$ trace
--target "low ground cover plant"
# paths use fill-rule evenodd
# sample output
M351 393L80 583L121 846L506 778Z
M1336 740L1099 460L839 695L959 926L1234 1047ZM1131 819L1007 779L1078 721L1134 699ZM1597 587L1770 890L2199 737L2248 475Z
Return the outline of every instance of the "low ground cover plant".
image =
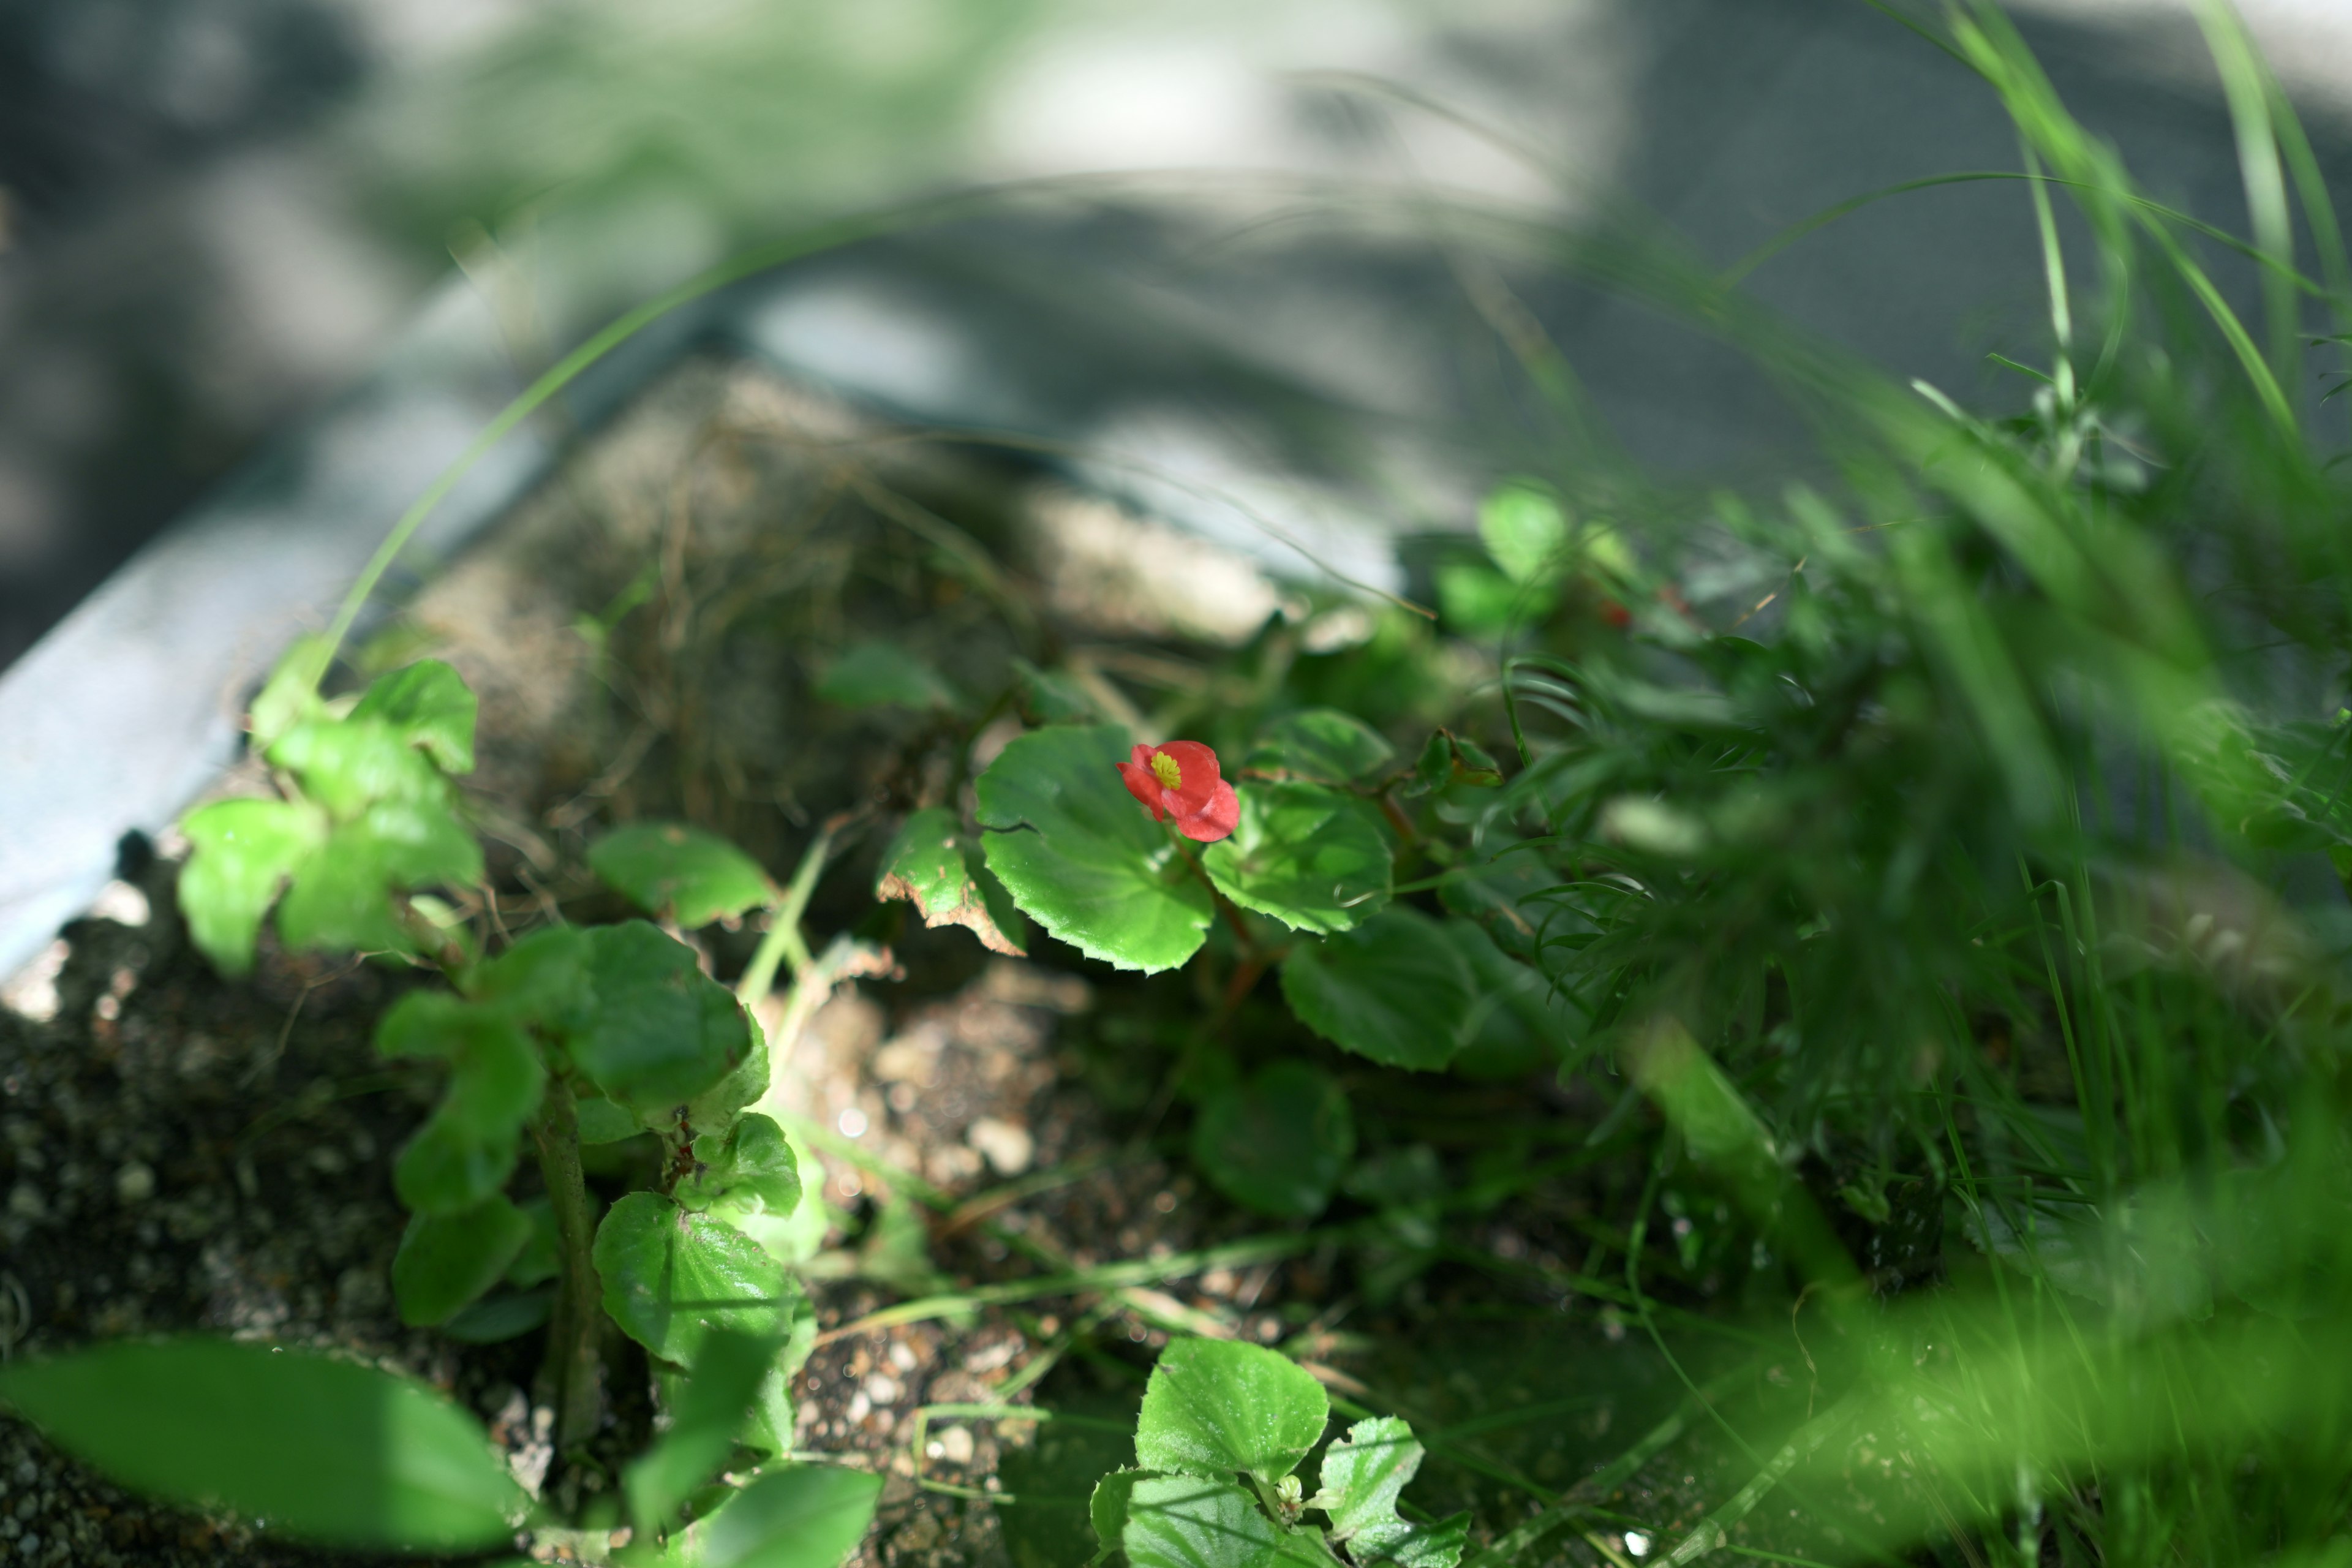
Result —
M248 967L266 924L285 949L383 955L418 976L376 1031L385 1057L446 1062L447 1091L394 1168L409 1222L393 1272L404 1319L479 1339L539 1334L563 1464L598 1469L611 1323L644 1351L667 1426L597 1493L524 1498L470 1418L414 1383L331 1358L207 1340L108 1346L0 1371L0 1397L122 1481L325 1542L449 1552L499 1549L524 1531L626 1562L832 1564L858 1542L879 1481L794 1446L790 1396L814 1321L775 1229L813 1200L769 1075L814 996L914 928L959 928L985 949L1132 976L1107 1095L1295 1257L1321 1247L1370 1311L1463 1265L1471 1218L1573 1173L1587 1261L1527 1270L1654 1348L1686 1398L1591 1472L1550 1485L1511 1472L1329 1363L1342 1340L1322 1318L1273 1347L1192 1332L1167 1343L1140 1390L1132 1457L1090 1487L1097 1559L1149 1568L1645 1559L2046 1563L2342 1561L2347 1448L2346 894L2352 866L2342 417L2312 364L2352 331L2352 290L2316 162L2233 21L2204 12L2241 134L2257 231L2240 241L2151 201L2065 110L1997 11L1956 7L1934 37L1988 79L2017 120L2049 268L2050 321L2004 416L1845 363L1741 302L1726 279L1654 242L1452 213L1462 242L1571 268L1696 318L1755 355L1821 423L1827 462L1803 482L1746 493L1668 493L1609 452L1539 350L1526 368L1559 418L1551 470L1499 479L1467 537L1432 542L1416 569L1437 609L1324 600L1226 650L1185 647L1122 689L1055 642L969 540L940 553L1003 615L1005 647L946 671L912 645L861 644L831 662L819 690L835 707L914 716L870 797L814 832L787 879L705 827L659 819L607 826L584 858L643 917L510 927L459 905L485 866L459 780L473 765L475 699L449 665L415 660L331 699L336 638L301 644L252 704L249 730L276 788L192 814L180 895L194 941L226 973ZM1451 1156L1394 1105L1433 1082L1496 1084L1534 1114ZM1706 1441L1742 1478L1698 1512L1643 1519L1618 1491L1646 1464ZM1520 1509L1435 1518L1407 1494L1426 1456L1526 1493ZM597 1215L581 1152L630 1138L658 1146L650 1173ZM814 895L856 845L861 898L823 942L803 933ZM2244 262L2268 318L2248 326L2208 267ZM944 1288L893 1309L902 1321L968 1311L977 1297ZM748 959L706 936L727 922L764 926ZM793 994L771 1039L751 1012L780 981ZM1308 632L1344 609L1361 635L1328 647ZM2071 262L2058 198L2073 203L2090 258ZM542 1193L509 1195L528 1141Z

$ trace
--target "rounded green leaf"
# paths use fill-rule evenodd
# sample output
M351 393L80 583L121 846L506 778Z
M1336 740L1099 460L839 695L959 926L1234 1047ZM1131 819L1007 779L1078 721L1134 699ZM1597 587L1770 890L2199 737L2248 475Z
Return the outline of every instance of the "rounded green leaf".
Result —
M305 795L320 803L339 820L353 818L377 801L436 799L446 793L446 781L430 759L411 745L398 729L380 720L352 718L341 721L320 719L299 724L268 747L269 763L295 773Z
M426 753L446 773L469 773L475 766L474 742L478 705L476 696L452 666L437 659L423 659L378 678L369 687L349 716L354 721L380 721L410 745Z
M411 937L394 915L393 893L425 886L478 883L484 869L479 844L454 815L445 795L378 801L365 807L356 820L341 823L296 870L278 915L278 931L288 945L301 950L353 952L407 951Z
M777 895L772 883L759 864L721 836L677 823L643 823L619 828L598 838L586 855L593 873L650 912L668 914L681 928L693 929L767 903Z
M502 1189L516 1165L520 1151L519 1126L484 1131L446 1101L403 1149L394 1163L394 1189L404 1207L420 1214L449 1214L468 1208Z
M325 837L328 825L322 812L306 804L251 799L221 801L191 814L182 824L192 847L178 885L178 899L195 945L226 975L238 976L251 970L260 922L286 880Z
M1116 767L1131 752L1127 731L1116 725L1081 728L1053 726L1015 738L980 778L976 784L986 862L1022 910L1058 939L1115 966L1152 973L1181 965L1201 945L1214 907L1209 891L1179 855L1170 836L1126 790Z
M566 925L542 928L522 938L496 959L481 964L472 973L467 989L479 1001L498 1004L513 1016L562 1033L576 1029L593 1009L593 943L586 929Z
M1124 1467L1102 1477L1091 1491L1088 1502L1089 1521L1097 1542L1097 1563L1102 1562L1111 1552L1122 1549L1124 1530L1128 1520L1129 1500L1135 1485L1148 1477L1146 1472Z
M1219 1191L1255 1211L1278 1218L1312 1219L1326 1207L1353 1157L1356 1137L1349 1104L1337 1081L1322 1070L1301 1062L1281 1060L1245 1081L1223 1087L1203 1102L1191 1139L1192 1162Z
M954 813L932 806L911 814L885 853L874 894L878 900L905 900L914 904L928 928L951 924L965 926L989 949L1020 957L1024 952L1006 931L1005 910L991 906L1003 900L979 858L979 847L964 834Z
M1356 929L1293 949L1281 966L1281 989L1296 1015L1315 1032L1341 1047L1386 1065L1419 1070L1444 1068L1453 1056L1474 994L1469 968L1435 920L1402 905L1386 910Z
M648 1536L673 1519L680 1505L718 1474L734 1450L736 1436L744 1425L782 1348L781 1342L721 1331L708 1335L690 1373L673 1381L675 1397L666 1401L671 1422L651 1447L627 1468L624 1484L635 1528Z
M1297 1364L1270 1349L1237 1341L1189 1339L1175 1341L1164 1351L1150 1375L1137 1422L1137 1460L1143 1468L1223 1479L1242 1470L1270 1485L1292 1470L1321 1437L1328 1415L1328 1399L1320 1384Z
M1251 771L1312 782L1338 784L1365 777L1391 760L1394 750L1384 737L1355 716L1337 709L1310 709L1284 716L1265 727L1249 752L1246 765Z
M593 981L597 1005L593 1016L571 1040L572 1060L610 1100L641 1115L660 1115L711 1088L744 1061L751 1047L751 1026L731 993L702 973L694 952L643 921L593 930Z
M495 1194L470 1208L450 1214L413 1215L391 1266L394 1295L403 1321L414 1327L441 1324L499 1282L532 1235L531 1220L502 1194Z
M1213 1479L1188 1474L1139 1478L1128 1491L1121 1542L1131 1568L1265 1568L1275 1556L1283 1532L1260 1509L1251 1494L1229 1479Z
M1392 854L1387 838L1367 805L1311 783L1250 784L1239 791L1240 815L1234 833L1203 851L1202 862L1218 889L1235 903L1279 921L1292 929L1321 935L1355 927L1387 905L1391 883Z
M608 1314L656 1358L680 1365L692 1364L709 1334L718 1329L780 1341L789 1336L803 1308L801 1288L785 1268L741 1232L717 1218L687 1211L659 1194L636 1191L618 1200L598 1228L593 1254Z
M780 1126L772 1118L755 1112L744 1114L728 1132L705 1134L692 1144L697 1169L677 1187L676 1200L688 1208L708 1208L720 1203L757 1211L790 1213L799 1203L803 1185L797 1160Z
M202 1338L157 1342L117 1342L45 1362L19 1363L0 1370L0 1397L66 1450L129 1489L188 1506L228 1509L267 1530L321 1542L385 1551L462 1551L489 1548L508 1537L526 1501L478 1423L450 1402L412 1379L306 1352Z
M1506 486L1491 493L1478 508L1478 531L1493 560L1515 584L1528 584L1557 574L1563 565L1569 542L1568 521L1559 500L1545 489L1525 483Z
M835 1568L856 1548L871 1521L884 1480L880 1476L834 1465L807 1464L766 1470L694 1531L700 1536L698 1568Z

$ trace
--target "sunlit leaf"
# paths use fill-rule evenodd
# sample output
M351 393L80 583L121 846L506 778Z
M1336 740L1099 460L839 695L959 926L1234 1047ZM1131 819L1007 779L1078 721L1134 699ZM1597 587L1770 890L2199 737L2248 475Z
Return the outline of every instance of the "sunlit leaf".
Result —
M904 900L915 905L928 928L951 924L965 926L989 949L1017 957L1024 952L1013 938L1019 928L1007 897L982 863L980 845L963 833L954 814L935 806L912 813L885 852L875 894L879 900Z
M719 1329L778 1342L789 1338L804 1300L800 1286L785 1268L741 1232L719 1219L685 1210L662 1194L640 1191L621 1197L598 1227L593 1254L608 1312L618 1325L656 1358L679 1365L692 1365L709 1333Z
M1330 784L1343 784L1367 777L1392 759L1394 750L1380 733L1351 714L1334 709L1311 709L1283 716L1265 726L1246 755L1245 771Z
M1218 889L1234 903L1280 921L1291 929L1318 934L1350 929L1377 913L1388 901L1393 859L1389 843L1370 805L1335 791L1304 783L1256 783L1240 789L1240 819L1233 834L1202 852L1202 863Z
M1260 1510L1250 1493L1231 1480L1187 1474L1139 1478L1128 1491L1121 1543L1131 1568L1264 1568L1273 1561L1282 1532Z
M1322 1436L1328 1414L1328 1398L1314 1377L1287 1358L1264 1347L1237 1341L1182 1338L1163 1351L1148 1382L1137 1426L1137 1458L1143 1468L1223 1479L1244 1470L1270 1485L1293 1470Z
M1418 1471L1424 1452L1406 1421L1391 1416L1360 1421L1326 1450L1320 1471L1320 1489L1313 1502L1329 1516L1331 1539L1349 1545L1350 1560L1360 1564L1393 1562L1402 1568L1455 1568L1466 1542L1467 1513L1432 1524L1413 1524L1398 1516L1397 1503L1403 1489Z
M410 1378L301 1350L202 1339L158 1342L117 1342L58 1357L0 1367L0 1397L61 1447L126 1488L190 1507L227 1509L272 1531L332 1544L383 1551L469 1551L504 1542L525 1500L480 1426L449 1401Z
M432 759L446 773L469 773L475 766L474 742L478 703L474 693L452 667L436 659L422 659L380 677L371 684L349 717L354 721L379 721Z
M254 799L221 801L191 814L183 823L191 852L179 881L178 898L194 943L226 975L239 976L252 969L259 925L287 879L325 837L329 826L323 813L308 804Z
M721 836L677 823L639 823L616 829L599 837L587 851L590 867L597 876L649 911L670 916L681 928L693 929L723 918L734 917L772 900L777 891L761 866Z
M1180 857L1166 828L1153 822L1120 781L1117 766L1131 757L1128 733L1117 725L1083 728L1055 726L1013 739L976 783L986 862L1024 911L1058 939L1118 967L1154 972L1182 964L1200 946L1213 910L1210 890Z
M625 1488L635 1529L649 1534L670 1520L691 1494L716 1476L734 1450L736 1439L782 1347L780 1341L719 1331L707 1335L688 1374L677 1382L677 1396L669 1408L670 1425L646 1452L627 1468Z

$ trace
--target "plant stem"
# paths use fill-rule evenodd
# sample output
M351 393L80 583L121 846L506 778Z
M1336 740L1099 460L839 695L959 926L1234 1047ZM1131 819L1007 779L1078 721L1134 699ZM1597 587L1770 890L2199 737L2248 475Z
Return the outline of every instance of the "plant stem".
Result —
M562 1454L573 1452L592 1438L597 1425L601 1390L599 1344L602 1309L601 1289L593 1259L593 1223L581 1161L575 1103L570 1086L559 1076L551 1076L533 1132L558 1233L561 1270L558 1300L552 1318L547 1356L557 1394L556 1447Z
M772 907L769 930L737 986L737 998L745 1008L754 1007L769 995L780 965L789 959L795 977L806 972L813 961L798 926L830 850L835 825L829 824L810 845L785 891Z

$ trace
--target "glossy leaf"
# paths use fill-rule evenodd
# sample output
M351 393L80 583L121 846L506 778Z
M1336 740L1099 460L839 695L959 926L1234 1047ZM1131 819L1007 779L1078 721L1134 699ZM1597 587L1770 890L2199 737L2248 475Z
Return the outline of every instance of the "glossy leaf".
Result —
M478 704L475 695L453 667L436 659L422 659L374 679L349 715L352 720L382 721L407 744L419 749L447 774L469 773L475 766L474 741Z
M912 813L885 852L874 896L879 900L904 900L913 903L928 927L963 925L992 951L1020 957L1024 952L1009 932L1018 930L1006 899L981 861L980 846L964 834L954 814L935 806Z
M740 1012L749 1037L749 1049L740 1061L712 1085L687 1101L687 1120L696 1128L724 1128L744 1109L761 1100L771 1082L770 1057L764 1033L757 1019L747 1010Z
M1320 1384L1297 1364L1270 1349L1237 1341L1183 1339L1169 1344L1151 1373L1137 1422L1137 1462L1145 1468L1222 1479L1244 1470L1270 1486L1295 1468L1322 1436L1329 1403Z
M1200 947L1213 908L1210 893L1179 856L1166 829L1151 821L1120 781L1117 765L1130 759L1127 732L1118 726L1050 727L1015 738L976 783L987 865L1024 911L1058 939L1118 967L1153 973L1181 965Z
M1314 1031L1340 1047L1386 1065L1419 1070L1444 1068L1458 1045L1458 1032L1472 1004L1473 984L1468 966L1435 921L1406 906L1387 910L1355 930L1295 948L1281 966L1281 988L1294 1013Z
M583 1146L593 1146L622 1141L647 1130L635 1115L600 1096L583 1096L575 1103L575 1114L579 1139Z
M641 1116L659 1115L709 1089L743 1062L751 1047L751 1025L731 993L701 972L694 952L642 921L593 930L593 980L597 1005L593 1017L572 1040L572 1060L609 1099Z
M402 1205L415 1214L446 1214L465 1210L501 1190L512 1173L520 1154L520 1127L486 1133L453 1111L446 1101L404 1146L394 1163L394 1185Z
M1347 1097L1330 1075L1304 1062L1278 1061L1247 1080L1215 1090L1202 1105L1190 1146L1194 1163L1218 1190L1249 1208L1276 1218L1312 1219L1325 1209L1353 1157L1357 1138Z
M742 1115L725 1134L709 1133L696 1140L692 1149L697 1169L677 1187L675 1197L683 1207L701 1209L721 1203L751 1210L789 1213L797 1205L803 1188L797 1160L779 1124L766 1115L754 1112Z
M517 1159L520 1128L537 1110L545 1087L545 1069L530 1037L504 1007L433 991L410 992L383 1016L377 1033L378 1051L386 1056L439 1058L453 1068L442 1104L401 1154L394 1167L395 1186L404 1205L419 1214L454 1214L472 1207L503 1186Z
M677 1396L670 1405L671 1425L642 1457L628 1467L624 1484L635 1529L648 1535L671 1520L687 1499L718 1474L733 1452L737 1437L782 1346L779 1341L721 1331L707 1335L688 1375L677 1381Z
M441 1324L498 1283L532 1236L532 1221L505 1196L496 1194L472 1207L448 1214L417 1214L411 1217L392 1264L392 1281L402 1321L414 1327Z
M327 1543L383 1551L469 1551L502 1543L526 1501L478 1423L449 1401L411 1378L300 1350L194 1338L108 1344L44 1362L19 1362L0 1370L0 1397L60 1447L126 1488L190 1507L227 1509L270 1531Z
M961 705L961 696L929 662L893 643L868 640L847 648L833 662L816 686L816 695L824 701L850 709L899 704L919 710L932 707L952 710Z
M837 1568L864 1538L878 1501L883 1477L841 1466L805 1464L767 1469L696 1529L688 1561L701 1568Z
M522 938L498 958L477 967L469 980L470 993L480 1001L499 1004L512 1016L562 1034L577 1029L593 1009L593 943L586 928L566 925L543 928Z
M1477 922L1504 953L1525 962L1534 962L1541 952L1556 959L1563 943L1596 930L1573 902L1568 877L1546 863L1530 847L1509 847L1486 860L1469 862L1450 874L1440 889L1441 900L1448 910Z
M1329 784L1341 784L1365 778L1391 761L1395 752L1385 738L1355 716L1336 709L1312 709L1286 715L1266 726L1247 755L1245 768L1250 772Z
M788 1339L804 1301L800 1287L784 1268L740 1231L719 1219L685 1210L658 1193L635 1192L618 1200L598 1228L593 1254L608 1312L618 1325L656 1358L679 1365L692 1365L712 1331L722 1330L773 1340Z
M1259 1508L1252 1494L1231 1480L1188 1474L1150 1476L1136 1480L1126 1497L1127 1515L1121 1533L1122 1546L1131 1568L1265 1568L1274 1560L1282 1531Z
M764 905L776 897L776 889L761 866L727 839L704 830L676 823L638 823L603 835L587 851L590 867L599 878L651 912L667 915L683 928L693 929Z
M1389 901L1392 864L1391 846L1368 805L1311 783L1253 784L1240 791L1240 818L1234 834L1202 852L1202 863L1218 889L1234 903L1278 920L1293 930L1319 934L1351 929L1378 912Z
M309 804L254 799L220 801L190 815L182 825L190 843L190 855L179 880L178 898L194 943L226 975L241 976L252 968L260 923L286 880L325 837L329 826L323 814Z

